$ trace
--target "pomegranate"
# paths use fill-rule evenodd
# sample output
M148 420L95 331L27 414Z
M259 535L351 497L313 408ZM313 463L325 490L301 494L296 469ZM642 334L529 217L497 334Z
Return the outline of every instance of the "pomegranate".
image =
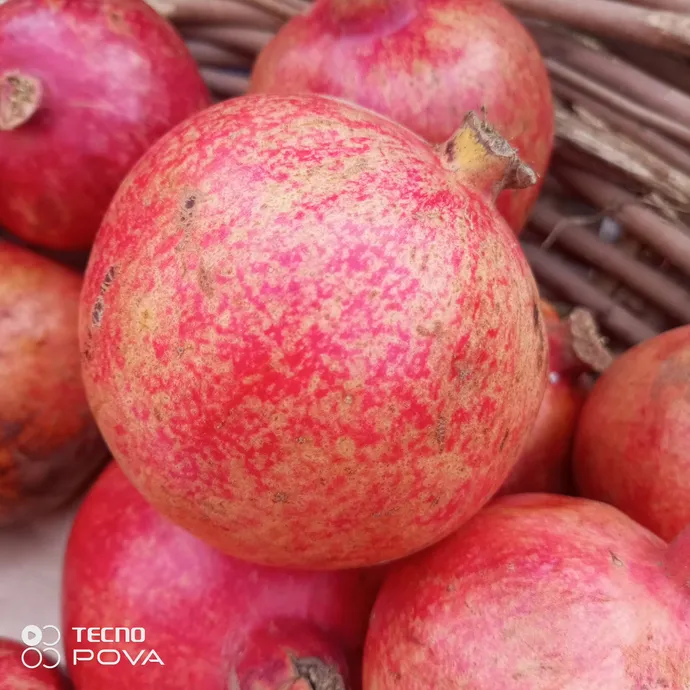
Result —
M487 108L490 120L507 140L518 149L521 157L542 179L548 167L554 136L554 120L551 91L547 71L535 42L519 21L496 0L317 0L310 11L289 21L259 55L252 72L250 91L283 94L314 92L343 98L370 108L405 125L432 143L442 143L449 139L466 111ZM523 228L541 185L520 190L506 189L498 198L498 209L517 233Z
M88 406L81 378L77 325L81 277L68 269L22 248L0 241L0 525L28 520L58 507L78 494L100 469L107 458L107 451Z
M390 571L375 605L365 647L364 690L461 690L562 690L641 690L645 688L681 690L690 686L690 583L687 565L690 560L690 534L670 546L611 506L584 499L533 493L498 499L446 541Z
M0 638L0 690L66 690L70 686L59 670L46 668L42 666L37 650L26 647L22 644L5 638ZM43 659L45 663L50 666L55 662L51 656ZM28 668L27 663L29 667L37 664L37 668ZM26 664L21 659L23 654Z
M536 421L518 462L498 494L542 492L570 494L574 492L571 463L571 451L577 423L589 386L583 375L588 372L601 372L610 365L612 358L599 336L594 319L588 311L579 308L574 310L567 320L562 320L554 306L542 299L541 308L547 330L549 349L549 380Z
M30 243L53 249L70 250L89 248L111 198L129 169L151 144L174 125L210 103L210 96L192 58L175 30L142 0L13 0L0 6L0 224Z
M577 485L582 494L614 505L667 541L673 539L690 521L690 355L690 325L667 332L644 342L628 351L598 380L583 410L576 437L574 456L574 468Z
M174 690L344 690L349 666L353 683L358 681L362 650L369 614L382 578L376 570L319 572L277 570L226 557L164 519L143 499L114 462L103 473L80 508L70 537L65 562L63 601L65 643L69 670L77 690L129 690L133 688L162 688ZM127 638L124 628L144 628L145 641L139 643ZM110 660L120 657L123 661L116 666L89 662L92 654ZM89 638L88 628L113 628Z
M80 315L83 370L90 402L109 446L131 480L159 510L197 536L230 555L269 565L315 568L368 566L405 556L447 535L480 508L503 483L535 418L546 381L546 340L534 280L518 243L490 201L504 185L524 186L534 175L489 125L471 113L455 138L435 150L410 131L370 111L316 95L281 97L258 95L226 101L191 118L150 150L128 177L107 213L89 262Z

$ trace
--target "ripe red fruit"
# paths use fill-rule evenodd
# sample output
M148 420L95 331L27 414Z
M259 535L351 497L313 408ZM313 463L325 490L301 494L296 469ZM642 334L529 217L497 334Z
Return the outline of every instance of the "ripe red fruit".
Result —
M0 525L33 519L73 499L101 468L107 457L107 450L90 412L81 378L80 357L77 328L81 277L70 270L38 255L0 240Z
M374 110L405 125L432 143L441 143L450 138L466 111L487 108L490 121L520 153L521 158L543 179L550 158L554 134L553 106L548 74L535 42L519 21L495 0L317 0L310 11L289 21L260 54L253 69L250 91L280 94L311 92L341 97ZM526 190L504 190L497 200L499 209L516 233L520 231L539 192L539 184Z
M0 224L30 243L54 249L88 249L111 198L129 169L151 144L174 125L211 102L194 61L174 29L142 0L13 0L0 7Z
M519 460L498 494L542 492L567 494L574 492L571 462L571 451L578 420L589 387L582 377L585 372L602 372L611 362L611 356L599 339L595 324L589 312L579 309L574 310L568 319L562 320L553 305L542 299L541 308L546 326L549 348L549 376L547 386L537 418Z
M22 662L22 654L26 648L23 644L4 638L0 638L0 690L66 690L69 686L66 680L58 670L45 668L41 665L34 669L29 668ZM28 651L25 657L26 663L31 666L40 663L37 651ZM46 664L52 665L55 661L52 655L44 660Z
M173 690L344 690L349 665L353 683L358 679L361 654L369 613L381 581L378 571L295 572L257 566L222 555L161 517L140 495L114 463L105 470L80 508L69 540L65 563L63 598L63 629L69 670L78 690L130 690L134 688L163 688ZM80 643L73 628L123 627L144 627L145 642L89 642L85 631ZM118 650L123 661L115 666L86 661L88 649L96 654L103 649ZM142 663L153 649L164 665L154 662ZM143 650L139 663L132 665L124 656L125 649L133 659ZM108 652L105 659L116 659L115 652ZM108 631L105 637L115 639L115 631Z
M312 95L299 97L249 96L214 106L177 128L141 160L121 189L102 226L88 266L80 317L84 375L90 401L111 450L135 484L166 516L230 555L272 565L331 568L371 565L404 556L447 535L480 508L504 481L536 416L545 383L546 347L535 282L514 236L490 203L503 184L527 185L534 176L486 124L472 115L452 141L436 150L391 120L336 100Z
M690 687L690 587L687 580L690 557L690 533L670 546L611 506L583 499L535 494L500 498L447 540L396 568L392 568L375 605L365 647L364 690L425 690L432 688L475 690L553 690L564 688L571 690L631 690Z
M577 433L574 455L574 468L577 485L583 495L612 504L668 541L674 538L690 521L690 326L684 326L648 340L626 352L605 373L597 382L583 410Z

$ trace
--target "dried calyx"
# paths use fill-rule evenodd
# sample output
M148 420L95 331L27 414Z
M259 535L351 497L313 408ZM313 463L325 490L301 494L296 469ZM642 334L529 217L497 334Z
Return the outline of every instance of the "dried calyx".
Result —
M35 77L16 71L9 71L0 75L0 131L9 131L17 128L28 122L37 111L41 103L43 92L41 82Z
M524 189L537 183L537 174L520 159L518 151L486 120L485 113L480 116L472 110L466 116L462 126L446 143L438 147L440 157L446 167L470 186L487 194L494 199L505 189Z

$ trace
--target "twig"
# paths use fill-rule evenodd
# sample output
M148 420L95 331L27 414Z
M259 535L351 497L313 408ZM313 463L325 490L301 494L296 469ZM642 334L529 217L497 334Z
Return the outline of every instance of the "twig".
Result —
M690 0L627 0L629 3L649 8L686 13L690 13Z
M612 0L519 0L505 0L506 5L517 12L560 23L582 30L607 37L633 41L665 51L690 55L690 17L681 13L651 10Z
M655 49L637 44L621 41L607 41L608 46L617 54L642 69L662 80L686 92L690 92L690 61L685 57L663 53Z
M690 293L659 272L632 258L615 246L604 242L578 224L569 222L552 201L542 199L536 206L530 218L531 225L541 233L548 236L556 227L555 238L557 243L586 261L615 277L671 315L686 323L690 323Z
M690 237L684 229L666 220L640 202L636 197L601 177L571 167L556 165L553 170L556 177L597 207L611 210L607 213L623 224L625 228L671 263L682 270L686 276L690 276Z
M223 70L207 67L200 70L203 78L211 90L220 95L228 97L235 97L243 94L248 90L249 80L248 76L229 73Z
M282 23L281 18L261 8L255 7L239 0L147 0L157 11L168 19L178 24L210 24L225 23L265 29L278 29Z
M307 11L312 4L303 0L245 0L250 4L273 12L279 16L287 19Z
M201 41L188 40L187 46L191 54L201 67L236 67L250 69L252 62L251 58L243 54L227 50L217 46Z
M622 135L610 131L605 128L586 121L569 111L561 105L556 104L555 111L558 136L587 152L597 156L617 168L625 172L633 179L651 189L655 190L672 201L684 207L690 207L690 177L670 165L658 156L636 144Z
M563 261L536 246L523 241L522 247L537 279L547 284L571 302L584 306L593 312L602 326L630 345L636 344L656 335L657 331L619 305L614 300L581 277Z
M571 104L581 118L595 117L605 123L615 131L619 132L643 147L653 152L673 166L690 175L690 152L673 141L654 131L646 128L637 122L628 118L622 114L586 95L577 89L558 80L553 80L552 85L555 95Z
M609 53L601 46L595 48L592 41L585 42L560 31L547 31L536 27L531 30L545 54L557 60L576 72L582 71L597 82L605 84L608 88L625 96L655 113L664 114L674 122L682 123L687 127L690 141L690 95L676 89Z
M184 37L208 42L233 51L235 50L250 54L258 54L263 48L275 35L271 32L262 30L245 28L238 28L226 26L203 26L181 30Z
M690 145L690 127L669 117L624 96L614 90L552 58L546 58L546 63L553 78L558 79L587 93L639 122L653 127L666 134Z

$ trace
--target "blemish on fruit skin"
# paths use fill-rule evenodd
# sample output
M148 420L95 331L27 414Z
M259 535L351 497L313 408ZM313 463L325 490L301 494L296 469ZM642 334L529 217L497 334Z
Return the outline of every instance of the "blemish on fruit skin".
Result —
M100 328L103 317L105 310L105 302L102 296L99 295L94 304L91 315L91 322L94 327Z

